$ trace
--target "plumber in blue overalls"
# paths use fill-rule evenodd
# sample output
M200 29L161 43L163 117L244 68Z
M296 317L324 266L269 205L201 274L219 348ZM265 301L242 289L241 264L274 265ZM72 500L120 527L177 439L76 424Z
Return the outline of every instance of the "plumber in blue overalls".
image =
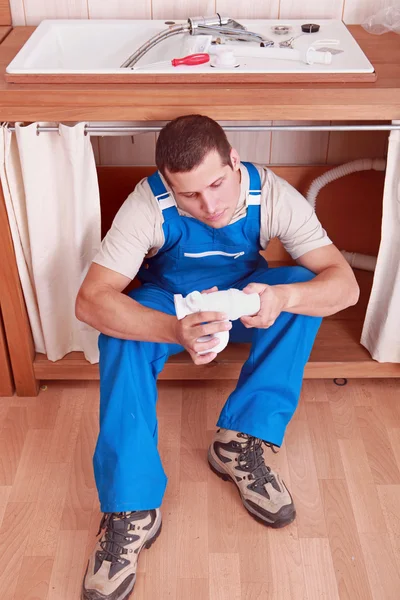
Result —
M240 186L240 162L237 152L231 148L220 126L207 117L193 115L176 119L162 129L157 143L156 160L159 170L148 178L148 184L162 212L165 243L155 256L146 260L138 274L142 284L128 295L143 306L174 316L174 294L186 295L195 290L225 289L233 288L260 293L261 307L259 315L233 321L229 342L250 342L250 353L242 369L236 386L223 407L217 423L218 429L208 452L208 463L215 474L236 484L245 509L262 524L277 528L287 525L296 517L293 500L284 482L268 465L267 454L278 450L282 443L285 430L297 407L303 375L321 320L317 310L308 315L306 308L291 312L274 295L274 286L278 285L281 291L288 284L311 281L317 275L303 266L270 267L260 253L260 213L261 181L258 169L252 163L242 163L248 171L250 183L245 217L229 224L238 202ZM204 364L213 360L212 342L207 342L211 353L198 356L200 342L191 346L183 332L184 321L198 317L191 314L176 324L181 337L174 343L127 340L101 334L99 339L100 357L100 431L94 457L95 476L102 510L105 514L129 515L138 522L149 511L156 515L146 529L154 540L161 526L160 510L167 481L159 453L156 409L158 376L169 357L186 349L197 364ZM202 119L203 127L218 127L228 149L225 159L215 145L201 154L192 125ZM224 330L225 323L208 323L201 334ZM181 167L171 164L178 149L186 160ZM192 216L181 216L177 209L177 203L182 210ZM343 279L353 277L343 268ZM268 314L267 321L262 321L262 313ZM263 304L263 294L270 300Z

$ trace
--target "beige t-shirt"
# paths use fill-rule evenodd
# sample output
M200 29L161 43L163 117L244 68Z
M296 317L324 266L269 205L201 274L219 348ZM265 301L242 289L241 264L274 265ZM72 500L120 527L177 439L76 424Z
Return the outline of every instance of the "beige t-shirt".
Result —
M154 197L148 184L147 179L143 179L128 197L118 212L109 231L104 238L100 249L95 257L94 262L122 274L131 279L135 277L144 259L155 255L164 244L163 217L158 201ZM257 165L262 181L260 224L260 245L264 250L272 238L278 237L289 254L296 259L309 251L332 243L318 220L314 211L307 201L294 187L267 168ZM246 216L246 194L249 188L249 175L245 166L240 164L241 174L241 188L238 203L230 224ZM192 216L177 207L179 214L185 216ZM166 188L171 191L164 179L162 180Z

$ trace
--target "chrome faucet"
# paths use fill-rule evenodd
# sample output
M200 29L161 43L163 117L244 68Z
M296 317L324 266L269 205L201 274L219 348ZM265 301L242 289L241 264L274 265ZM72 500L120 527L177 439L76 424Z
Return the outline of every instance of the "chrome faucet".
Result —
M217 34L222 34L230 39L234 39L242 41L255 41L269 45L274 45L273 41L266 38L260 34L248 31L245 27L233 19L220 17L218 13L213 17L201 17L189 18L188 22L190 25L190 35L198 35L206 33Z
M273 46L274 42L260 34L248 31L245 27L236 21L227 17L221 17L218 13L211 17L197 17L189 18L187 22L182 24L174 25L152 37L134 52L121 66L121 68L133 67L147 52L162 41L175 35L187 33L191 35L215 34L220 34L232 40L248 42L254 41L259 43L263 46Z

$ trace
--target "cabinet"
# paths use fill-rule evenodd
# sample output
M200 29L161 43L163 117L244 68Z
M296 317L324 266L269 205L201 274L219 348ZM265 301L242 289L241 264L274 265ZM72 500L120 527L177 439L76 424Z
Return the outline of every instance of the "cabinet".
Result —
M177 85L173 83L164 85L94 84L7 84L4 80L5 68L33 31L30 27L15 28L0 46L0 113L0 121L149 121L166 121L181 115L199 112L221 121L298 120L364 121L385 122L400 119L400 36L393 34L377 37L369 35L360 26L351 26L350 30L376 69L377 81L372 83L254 84L217 84L212 87L206 84ZM97 367L87 363L79 353L73 353L55 363L50 363L44 355L35 355L15 261L4 205L0 197L0 232L2 259L0 276L5 283L2 287L4 320L17 391L21 395L36 394L39 379L90 379L98 377ZM363 297L358 305L324 321L305 372L305 377L400 377L400 364L376 363L359 343L361 329L372 278L370 273L358 272ZM200 367L194 365L184 354L171 358L160 378L237 378L247 350L244 344L226 349L214 363ZM292 176L306 178L307 167ZM131 173L127 175L131 187L135 175Z

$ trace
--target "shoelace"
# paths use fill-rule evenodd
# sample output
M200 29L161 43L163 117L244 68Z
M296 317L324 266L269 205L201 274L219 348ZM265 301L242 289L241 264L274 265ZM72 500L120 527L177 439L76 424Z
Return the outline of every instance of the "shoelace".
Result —
M126 541L126 536L130 523L129 517L133 512L128 512L124 513L105 513L102 518L97 535L99 535L102 530L106 529L104 540L100 541L100 545L103 551L103 560L107 560L112 563L120 561L120 557L124 552L124 546L122 542ZM115 530L114 523L117 519L124 522L124 527L123 531ZM122 540L118 541L117 536L121 536ZM131 529L135 530L135 525L133 525Z
M264 445L269 448L275 453L277 453L273 444L243 433L239 433L238 437L246 438L246 442L242 443L242 451L238 459L239 466L244 467L251 473L254 484L255 487L262 486L270 482L276 489L279 489L275 476L271 471L271 468L265 465L262 446Z

